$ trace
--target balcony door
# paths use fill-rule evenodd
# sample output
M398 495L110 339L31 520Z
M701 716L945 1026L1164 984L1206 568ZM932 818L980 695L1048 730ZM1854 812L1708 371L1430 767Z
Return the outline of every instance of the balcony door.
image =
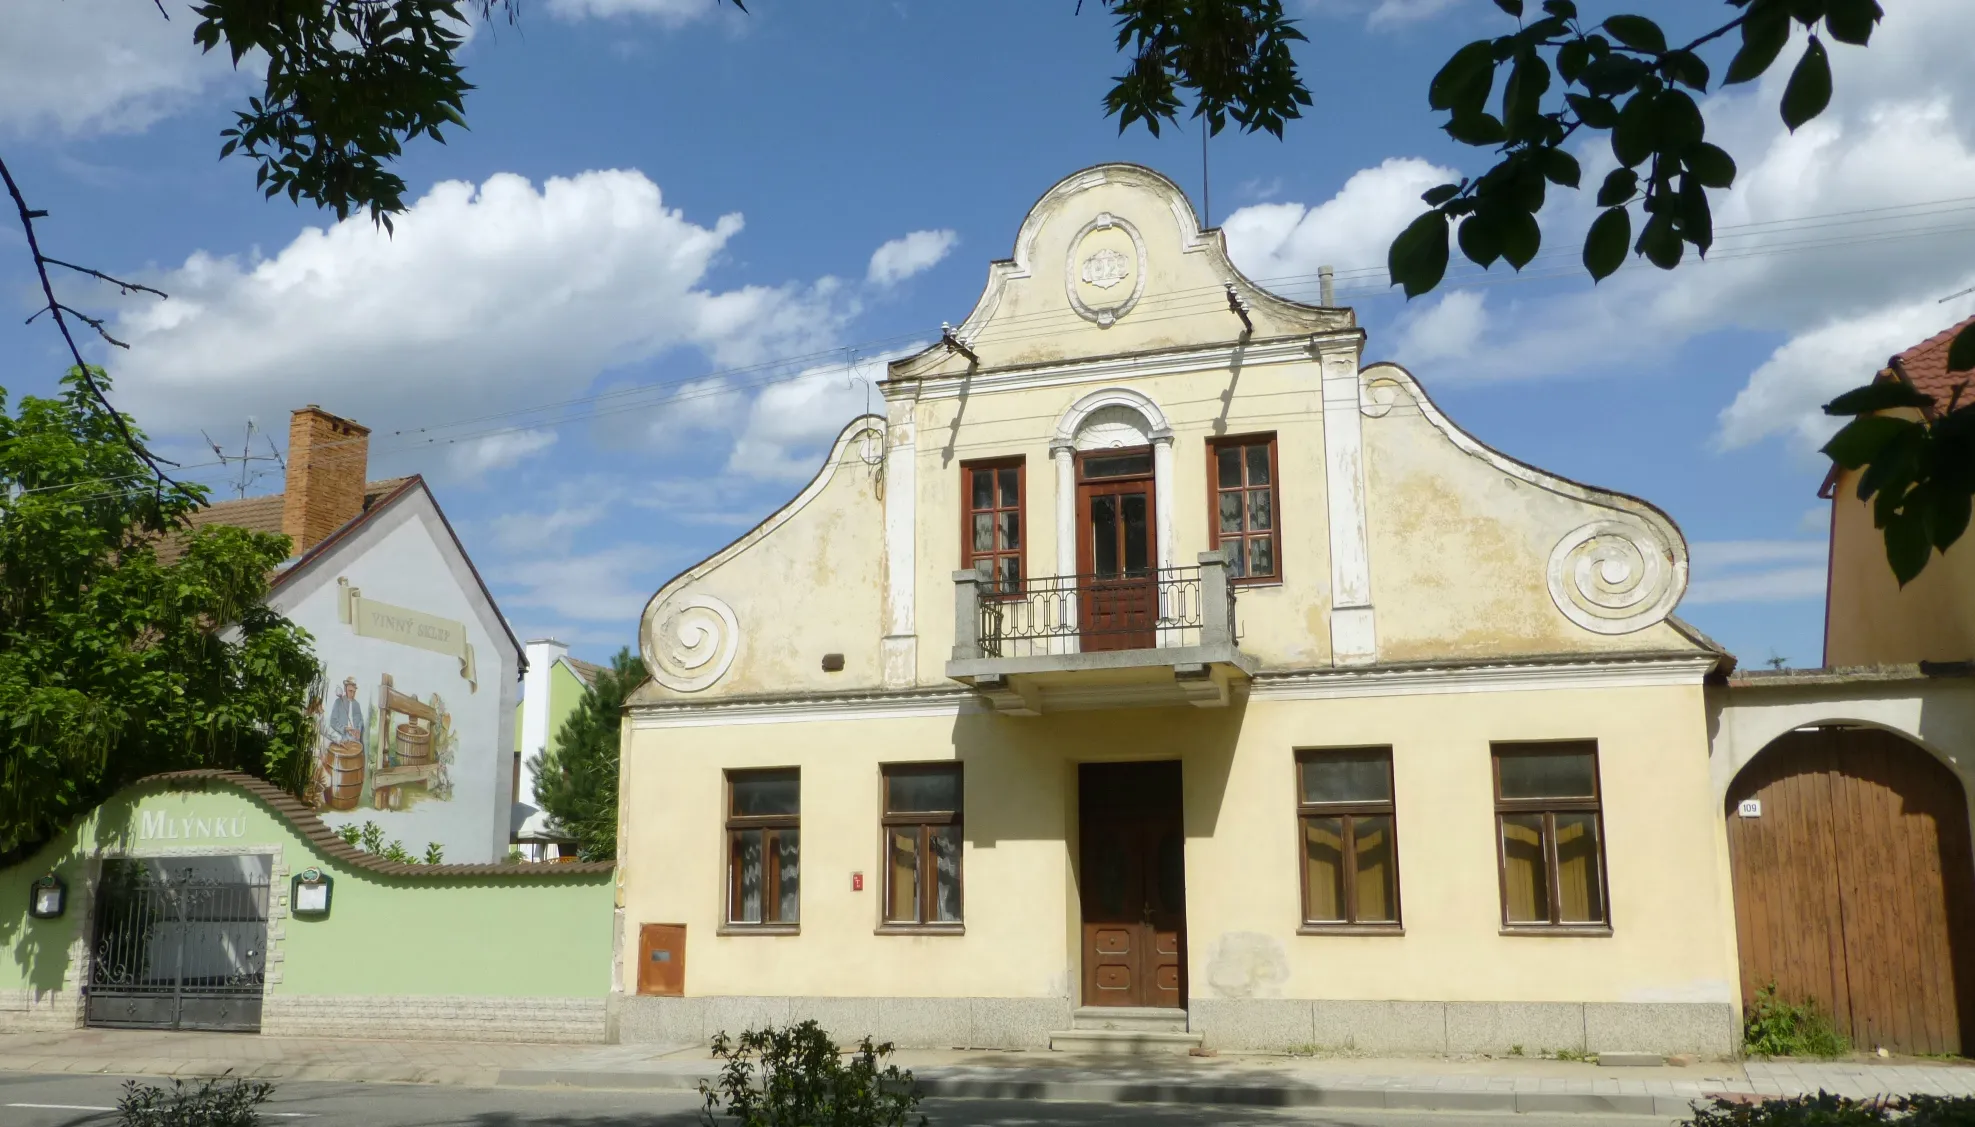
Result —
M1150 448L1090 451L1078 455L1078 612L1082 651L1154 648L1157 613L1157 556L1153 460Z

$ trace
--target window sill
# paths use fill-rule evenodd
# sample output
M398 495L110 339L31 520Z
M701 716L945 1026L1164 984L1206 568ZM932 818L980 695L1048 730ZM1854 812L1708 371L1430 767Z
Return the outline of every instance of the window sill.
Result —
M793 936L801 934L799 925L769 924L743 924L723 923L716 928L716 935L725 936Z
M873 932L877 935L960 936L965 934L965 924L940 924L930 925L908 924L881 924Z
M1500 927L1499 934L1505 936L1530 937L1612 937L1613 931L1609 925L1512 925Z
M1403 926L1395 923L1357 924L1335 923L1306 923L1298 927L1297 934L1311 936L1333 935L1338 936L1401 936L1405 934Z
M1281 588L1286 586L1286 581L1279 577L1260 579L1232 578L1228 581L1232 587L1241 590L1264 588Z

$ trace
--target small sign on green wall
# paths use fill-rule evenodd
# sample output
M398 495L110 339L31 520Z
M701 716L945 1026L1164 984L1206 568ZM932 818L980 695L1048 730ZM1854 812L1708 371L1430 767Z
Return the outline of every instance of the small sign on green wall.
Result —
M326 918L330 911L333 878L312 866L295 875L291 883L290 913L297 918Z

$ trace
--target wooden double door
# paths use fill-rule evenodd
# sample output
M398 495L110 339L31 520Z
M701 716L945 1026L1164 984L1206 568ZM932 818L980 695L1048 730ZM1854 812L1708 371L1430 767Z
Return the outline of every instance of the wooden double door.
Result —
M1085 764L1079 768L1080 861L1079 888L1082 910L1082 996L1084 1005L1177 1008L1185 1006L1185 872L1180 763L1173 762Z
M1962 1054L1975 1047L1975 911L1975 881L1966 798L1958 778L1932 755L1896 735L1875 729L1833 728L1795 731L1776 740L1745 768L1730 788L1726 804L1744 1003L1772 981L1785 1001L1814 1000L1859 1049L1922 1054Z
M1155 504L1156 499L1150 447L1136 449L1091 451L1078 456L1078 546L1080 646L1085 651L1145 649L1155 646L1158 592Z

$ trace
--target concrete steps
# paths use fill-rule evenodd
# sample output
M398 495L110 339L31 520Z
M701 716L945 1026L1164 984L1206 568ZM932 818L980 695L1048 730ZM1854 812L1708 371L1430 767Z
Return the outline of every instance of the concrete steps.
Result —
M1092 1055L1185 1055L1203 1044L1203 1034L1188 1031L1188 1014L1180 1009L1109 1007L1082 1007L1073 1012L1072 1029L1050 1033L1049 1046L1054 1051Z

